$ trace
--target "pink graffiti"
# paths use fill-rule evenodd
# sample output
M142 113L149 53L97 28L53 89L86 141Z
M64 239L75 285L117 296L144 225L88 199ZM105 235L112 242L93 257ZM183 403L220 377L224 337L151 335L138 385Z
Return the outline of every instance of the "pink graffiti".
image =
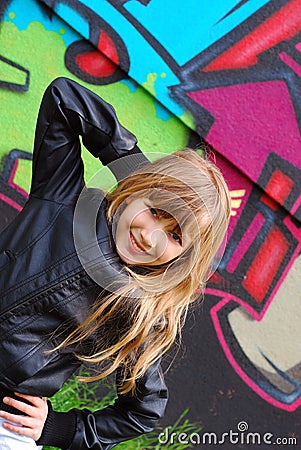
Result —
M0 194L0 200L1 200L17 210L20 211L22 210L22 206L21 206L8 197L1 193Z
M207 136L208 141L219 150L220 153L256 183L269 153L273 151L291 163L296 167L301 168L301 140L295 113L285 81L268 81L267 82L249 83L199 91L189 92L187 95L207 109L216 118Z
M19 159L16 159L13 166L11 173L8 180L8 185L10 186L21 194L26 198L28 198L28 193L18 185L15 183L14 182L14 178L16 174L18 167L19 163ZM18 207L17 209L19 210Z
M218 316L218 312L227 305L230 301L235 301L238 305L243 306L254 319L260 321L267 309L269 304L267 304L263 311L259 314L255 311L246 303L242 300L233 296L232 294L225 294L225 293L215 289L209 288L205 290L207 294L222 297L220 301L212 308L210 312L217 336L225 354L229 362L235 371L250 388L266 401L278 408L291 412L295 411L301 403L301 397L291 404L285 404L276 400L276 399L272 397L265 391L260 388L257 383L252 380L244 371L232 352L227 343L222 330ZM285 275L283 275L281 282L284 280Z

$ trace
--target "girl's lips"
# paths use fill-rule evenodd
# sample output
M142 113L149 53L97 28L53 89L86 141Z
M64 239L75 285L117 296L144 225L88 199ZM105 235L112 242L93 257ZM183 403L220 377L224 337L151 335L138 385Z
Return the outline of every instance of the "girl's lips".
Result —
M132 251L137 254L148 254L144 248L137 242L134 236L130 230L129 235L129 242L131 251Z

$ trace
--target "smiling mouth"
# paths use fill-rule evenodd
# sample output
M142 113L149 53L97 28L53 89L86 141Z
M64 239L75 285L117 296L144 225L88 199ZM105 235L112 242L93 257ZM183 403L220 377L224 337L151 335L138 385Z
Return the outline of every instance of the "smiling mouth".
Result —
M147 254L146 250L144 248L140 246L131 232L130 233L130 241L135 251L141 254Z

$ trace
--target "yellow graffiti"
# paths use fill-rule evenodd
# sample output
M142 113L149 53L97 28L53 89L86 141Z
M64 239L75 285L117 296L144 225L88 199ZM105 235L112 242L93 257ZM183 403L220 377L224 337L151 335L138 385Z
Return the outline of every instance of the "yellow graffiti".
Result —
M230 191L231 199L231 216L235 216L237 215L237 211L240 207L242 202L242 200L245 195L246 191L245 189L240 189L242 190L234 190Z

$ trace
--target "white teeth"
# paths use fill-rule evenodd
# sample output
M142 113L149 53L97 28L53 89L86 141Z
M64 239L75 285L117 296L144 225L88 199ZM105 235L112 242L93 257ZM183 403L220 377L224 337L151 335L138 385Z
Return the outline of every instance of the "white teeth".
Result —
M132 235L130 236L133 247L139 252L141 253L145 253L144 251L139 248L134 240L133 236Z

